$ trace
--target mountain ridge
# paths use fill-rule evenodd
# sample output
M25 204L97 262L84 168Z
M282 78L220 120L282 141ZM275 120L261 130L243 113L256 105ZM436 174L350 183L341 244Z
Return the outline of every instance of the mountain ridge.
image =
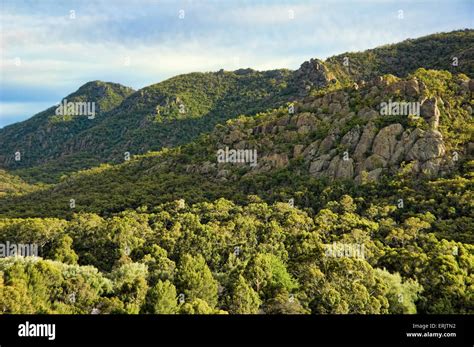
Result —
M283 105L325 89L337 89L391 70L393 61L383 58L396 47L402 47L400 55L396 60L403 63L420 41L425 49L418 53L421 57L418 63L408 62L421 68L436 65L428 52L436 47L442 47L443 58L438 56L439 66L459 72L472 73L472 53L465 59L461 57L460 64L455 69L451 64L452 54L459 52L459 46L474 43L474 30L461 30L449 33L435 34L357 53L348 53L328 58L324 61L314 59L303 63L298 70L274 70L261 72L250 69L240 69L233 72L193 73L174 77L130 93L119 102L112 103L116 106L107 109L103 117L99 116L89 126L83 116L78 128L51 138L49 143L41 143L42 133L30 132L22 137L21 127L39 115L52 113L52 107L26 121L0 130L0 167L17 171L24 179L54 182L64 173L98 165L103 162L121 162L125 152L136 154L189 142L201 133L211 131L215 125L237 116L245 108L247 114L252 114ZM360 71L361 61L374 54L381 56L378 64L368 68L368 72ZM16 163L12 158L16 151L25 152L25 160ZM52 172L53 179L37 175L39 170ZM347 56L350 69L345 69L344 60ZM37 136L36 147L29 142ZM413 66L402 70L402 74L408 73ZM43 149L41 153L33 151L38 146ZM76 93L82 88L87 90L86 83ZM201 92L195 92L197 85Z
M197 140L182 146L137 156L116 166L107 164L66 177L58 184L44 191L6 200L0 213L6 213L16 205L24 216L28 205L42 206L33 216L41 210L48 215L70 215L76 211L68 208L69 197L73 197L79 206L89 212L106 213L183 198L193 202L222 197L246 200L245 195L258 193L270 199L290 199L285 186L275 182L273 187L281 192L274 196L268 191L270 183L279 177L299 185L310 181L315 192L324 190L323 187L346 182L349 190L362 186L383 185L391 178L407 181L422 182L438 177L452 178L458 175L463 178L468 169L464 168L473 154L470 115L473 109L468 78L462 74L454 76L447 72L420 69L411 76L402 80L390 75L375 79L360 87L328 92L320 96L309 96L295 104L294 114L286 106L253 116L242 117L217 126L212 133L201 135ZM376 108L385 100L418 100L422 99L420 116L412 118L407 115L385 116ZM258 161L254 167L243 164L221 163L217 161L217 150L224 148L258 150ZM308 207L318 205L313 197L304 204ZM198 189L195 182L203 182Z

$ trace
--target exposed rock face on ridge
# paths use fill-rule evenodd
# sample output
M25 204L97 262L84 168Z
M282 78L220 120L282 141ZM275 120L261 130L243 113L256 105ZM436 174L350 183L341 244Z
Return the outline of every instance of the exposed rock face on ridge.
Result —
M364 126L353 128L342 137L340 144L345 146L348 150L341 153L335 148L339 137L335 134L330 134L323 139L312 142L308 146L296 145L290 157L302 156L308 163L308 173L315 177L326 177L332 179L355 179L358 183L364 178L376 181L383 172L397 171L401 162L413 162L413 172L435 175L444 170L448 170L449 160L446 156L446 147L440 132L435 130L406 129L399 123L389 125L378 130L372 121ZM288 164L289 156L285 153L265 153L259 160L258 165L251 171L258 172L266 172L272 169L284 167ZM243 143L248 136L239 131L240 139L233 138L237 145ZM270 129L279 129L276 125ZM236 130L232 130L231 134L236 134ZM226 136L225 143L229 142Z
M440 112L437 105L437 99L435 98L431 98L426 100L422 103L420 112L422 117L427 121L431 128L435 130L438 129L439 124Z
M373 140L374 139L376 134L377 134L377 129L374 124L371 121L369 124L364 127L362 134L356 146L353 156L356 160L361 160L372 146Z
M359 183L378 180L383 175L393 175L401 171L415 175L445 175L454 167L455 161L439 128L441 113L441 107L447 115L451 106L438 97L427 97L423 93L427 92L427 87L415 77L405 80L387 77L381 77L369 82L356 91L342 90L327 93L319 97L308 97L298 104L296 114L285 114L279 113L277 117L268 117L261 121L249 121L248 125L236 123L229 127L221 139L222 143L237 148L256 148L259 154L257 165L249 169L247 175L265 172L286 167L294 159L302 159L307 173L313 177L334 180L354 180ZM383 115L378 107L387 100L415 103L419 105L419 115L409 114ZM230 170L224 163L219 170Z
M324 149L324 154L319 154L310 158L309 173L315 177L327 177L333 179L354 179L359 182L365 175L370 180L376 180L385 171L398 171L401 162L411 162L413 166L412 173L422 173L430 175L434 175L449 169L450 160L446 156L446 148L442 135L438 131L432 130L425 131L418 129L404 129L402 125L397 123L385 127L377 131L373 123L369 123L362 129L362 135L355 145L355 149L352 153L353 143L343 155L337 154L335 150ZM333 141L334 135L328 135L321 144ZM358 131L350 131L350 138L357 138L352 135ZM314 143L309 146L315 147Z
M327 68L323 62L317 59L311 59L302 64L299 69L294 72L293 79L295 83L299 90L299 95L303 96L307 95L310 90L314 88L318 88L317 89L325 87L329 84L334 77L330 74Z
M386 160L390 159L394 152L397 144L397 138L403 131L403 125L396 123L383 128L379 131L374 140L372 148L372 153L381 157Z

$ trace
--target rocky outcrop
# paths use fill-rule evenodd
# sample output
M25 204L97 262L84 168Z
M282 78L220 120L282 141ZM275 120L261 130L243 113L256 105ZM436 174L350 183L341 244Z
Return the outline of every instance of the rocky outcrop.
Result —
M361 136L359 141L356 146L353 156L356 160L359 160L365 157L365 155L370 148L371 148L372 144L374 138L377 133L377 129L373 123L368 123L370 124L366 125Z
M295 145L293 149L293 157L296 158L300 157L302 155L304 147L304 145L298 144L299 145Z
M474 79L470 79L468 83L469 91L472 93L474 93Z
M272 153L257 159L259 160L255 168L252 169L253 173L269 172L270 170L282 168L288 165L289 161L288 155L285 153Z
M369 171L380 168L383 168L387 166L387 160L383 157L377 154L373 154L366 158L363 162L361 168L362 171Z
M386 160L389 160L394 152L397 142L397 138L403 131L403 126L397 122L396 124L392 124L380 130L376 136L372 148L372 152L377 155L378 155Z
M431 129L437 130L439 125L440 111L439 111L436 98L432 98L424 101L421 106L420 111L420 115L426 120L429 125Z
M295 116L296 121L296 125L298 133L302 134L306 134L313 130L315 127L317 122L316 117L314 117L311 113L305 112L296 117Z
M359 117L364 120L370 121L378 118L380 113L375 110L367 107L365 107L358 111L358 117Z
M417 160L420 162L425 162L431 159L442 157L446 151L442 136L440 132L433 130L424 133L420 139L416 141L416 142L410 150L407 155L407 160Z
M307 61L302 64L299 69L294 72L292 82L296 87L300 96L305 96L313 88L321 88L325 87L330 84L332 79L330 74L325 66L323 62L317 59L312 59L309 61Z
M339 156L335 156L331 161L327 170L327 176L331 178L338 179L352 179L354 174L353 159L349 159L345 160L340 158Z
M410 97L418 97L420 93L420 87L417 79L412 79L405 82L405 93Z
M350 151L353 151L357 145L359 141L360 135L360 126L356 126L350 130L343 136L341 140L341 144L347 149Z
M334 146L336 142L336 137L334 134L330 134L320 143L318 151L319 154L324 154L328 152Z
M309 171L311 175L316 176L320 175L318 174L320 173L328 168L331 158L331 156L326 154L319 157L315 161L311 162Z
M388 75L369 82L361 82L357 97L345 89L305 98L300 102L295 102L296 113L284 114L253 125L247 132L238 127L232 128L224 135L225 143L232 143L233 148L249 148L248 142L254 135L258 135L259 153L259 161L257 166L248 168L250 174L264 172L288 166L291 160L302 160L294 163L304 165L310 176L335 180L353 179L358 183L378 181L385 175L393 175L402 170L405 174L409 168L414 175L443 175L453 167L455 161L446 152L447 145L438 129L441 111L448 113L451 106L439 96L427 97L425 84L415 78L404 80ZM427 122L419 122L408 115L397 115L393 118L407 116L387 126L387 115L381 113L379 107L384 100L404 100L408 102L420 102L419 115ZM324 67L312 61L314 71L324 71ZM463 87L467 91L469 79L461 80ZM304 68L309 69L308 63ZM364 98L362 103L360 97Z
M317 140L313 142L305 148L302 154L304 158L313 159L316 154L319 148L319 146L321 142L320 140Z
M309 174L315 177L328 177L332 179L347 179L354 178L357 183L377 181L384 172L395 172L399 170L401 162L412 162L413 173L421 173L429 175L436 175L443 171L447 162L446 157L446 148L441 133L435 130L424 131L417 128L404 129L400 123L394 123L379 130L370 122L363 127L354 127L342 137L338 144L345 150L345 161L343 156L335 156L338 141L336 136L332 134L325 137L318 147L318 143L311 144L302 154L310 159L309 168Z
M403 132L400 142L399 140L396 146L395 150L390 159L389 162L390 165L395 165L399 163L406 158L408 152L410 151L417 139L423 136L423 131L419 129L408 129Z

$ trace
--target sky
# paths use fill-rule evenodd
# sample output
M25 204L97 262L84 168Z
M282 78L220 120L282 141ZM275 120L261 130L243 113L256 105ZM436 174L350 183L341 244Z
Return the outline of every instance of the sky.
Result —
M26 119L53 105L88 81L99 80L118 83L137 89L156 83L179 74L198 71L234 70L248 67L258 70L283 68L296 69L305 61L315 57L321 59L349 51L357 51L434 33L474 27L474 0L297 0L285 1L203 0L171 1L149 0L61 0L0 0L0 127Z

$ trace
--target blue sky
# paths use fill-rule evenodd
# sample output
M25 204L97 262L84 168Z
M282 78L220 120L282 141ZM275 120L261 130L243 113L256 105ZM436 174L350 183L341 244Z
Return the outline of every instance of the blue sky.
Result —
M28 118L56 103L88 81L100 80L120 83L138 89L179 74L196 71L232 70L249 67L260 70L279 68L296 69L304 61L314 57L323 58L348 51L358 51L433 33L474 27L474 0L424 0L414 1L392 0L261 1L205 0L172 1L146 0L61 1L53 0L0 0L0 127ZM399 10L403 11L403 19L399 18Z

